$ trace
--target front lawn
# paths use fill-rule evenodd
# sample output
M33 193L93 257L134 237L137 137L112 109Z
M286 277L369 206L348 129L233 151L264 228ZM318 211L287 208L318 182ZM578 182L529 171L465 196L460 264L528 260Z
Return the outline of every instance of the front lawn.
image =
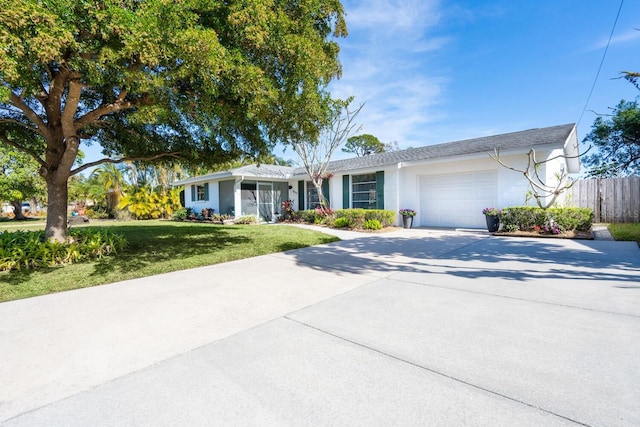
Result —
M86 227L107 227L113 232L124 235L129 245L122 253L95 261L33 271L0 272L0 302L74 289L99 285L157 274L214 264L336 241L336 237L313 231L290 226L279 225L229 226L161 221L137 221L119 222L110 221L106 222L92 222ZM11 230L4 222L0 229Z
M615 240L620 241L636 241L640 246L640 223L613 223L608 225L608 229L611 234Z

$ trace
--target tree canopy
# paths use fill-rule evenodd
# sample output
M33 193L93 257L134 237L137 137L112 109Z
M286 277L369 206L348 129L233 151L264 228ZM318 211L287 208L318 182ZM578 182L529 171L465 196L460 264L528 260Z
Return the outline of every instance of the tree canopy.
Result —
M275 142L287 139L292 133L318 135L318 119L324 116L327 105L326 85L341 72L338 56L339 47L333 38L347 35L340 0L241 0L224 1L196 0L169 1L163 0L0 0L0 131L0 141L34 157L48 186L47 237L59 240L65 238L67 183L69 177L95 165L131 160L152 160L164 157L176 157L192 163L215 164L243 155L266 154ZM105 158L79 166L74 165L80 144L101 143Z
M44 182L40 176L36 173L37 167L37 163L30 156L11 147L0 145L0 201L9 201L13 206L16 219L22 219L22 202L44 194Z
M377 153L382 153L386 151L386 146L376 136L369 134L363 134L350 137L342 150L344 152L352 153L359 157Z
M640 111L637 101L628 101L622 100L613 110L612 115L607 117L600 116L595 119L590 133L584 138L583 142L590 143L597 148L597 152L584 158L583 163L590 168L588 172L589 176L611 177L628 175L640 173Z

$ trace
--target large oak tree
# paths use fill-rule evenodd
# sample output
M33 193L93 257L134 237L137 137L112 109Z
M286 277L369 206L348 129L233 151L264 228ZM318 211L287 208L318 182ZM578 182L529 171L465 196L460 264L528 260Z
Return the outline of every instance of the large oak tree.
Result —
M346 35L342 6L338 0L0 0L0 142L32 156L39 163L39 172L47 183L48 205L46 233L49 238L60 241L66 237L67 184L68 178L98 164L177 157L196 164L223 162L240 155L265 155L276 141L287 140L292 131L314 135L327 104L326 84L340 73L336 37ZM105 158L78 166L74 164L80 146L99 142Z

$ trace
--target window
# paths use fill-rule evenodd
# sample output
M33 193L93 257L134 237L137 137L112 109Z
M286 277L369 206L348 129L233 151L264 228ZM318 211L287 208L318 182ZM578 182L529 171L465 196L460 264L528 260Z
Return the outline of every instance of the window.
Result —
M376 176L375 172L370 174L358 175L352 175L352 208L377 209L377 187Z
M317 190L311 181L307 181L306 184L305 198L306 204L306 209L314 209L320 206L320 201Z
M209 183L205 183L202 185L191 185L191 197L192 201L207 201L209 198Z

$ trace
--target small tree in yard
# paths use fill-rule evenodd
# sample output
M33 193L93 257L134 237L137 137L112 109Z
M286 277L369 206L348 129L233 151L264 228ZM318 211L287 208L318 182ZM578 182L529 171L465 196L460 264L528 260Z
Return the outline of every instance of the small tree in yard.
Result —
M267 154L276 142L285 140L293 134L317 135L317 128L303 124L318 122L324 104L323 89L342 71L338 59L339 48L333 37L347 36L342 6L339 0L259 1L145 0L0 0L0 143L30 155L38 164L37 172L46 180L48 205L46 238L61 242L66 239L68 179L84 170L106 163L140 160L173 159L193 164L216 164L247 155ZM81 144L101 144L105 158L76 167L75 163Z
M13 148L0 145L0 200L9 201L14 209L14 219L19 220L25 219L22 210L22 202L26 200L33 199L44 193L44 183L41 177L36 174L37 164L30 156Z
M326 211L328 207L322 189L323 179L330 179L332 175L328 170L328 165L335 150L347 140L356 127L355 119L364 106L364 103L356 108L349 109L354 97L350 97L346 100L330 100L325 119L320 126L320 133L318 139L309 139L304 137L288 141L298 156L307 174L310 178L318 194L321 210Z
M491 157L501 165L506 168L523 174L530 186L530 190L527 194L527 200L533 197L539 207L546 210L551 207L562 193L570 188L576 181L568 181L568 174L564 169L555 175L555 183L549 184L539 173L540 167L546 163L561 158L570 158L567 156L561 155L541 161L536 159L535 149L531 149L528 153L528 162L526 168L515 168L504 163L500 158L500 154L497 148Z

